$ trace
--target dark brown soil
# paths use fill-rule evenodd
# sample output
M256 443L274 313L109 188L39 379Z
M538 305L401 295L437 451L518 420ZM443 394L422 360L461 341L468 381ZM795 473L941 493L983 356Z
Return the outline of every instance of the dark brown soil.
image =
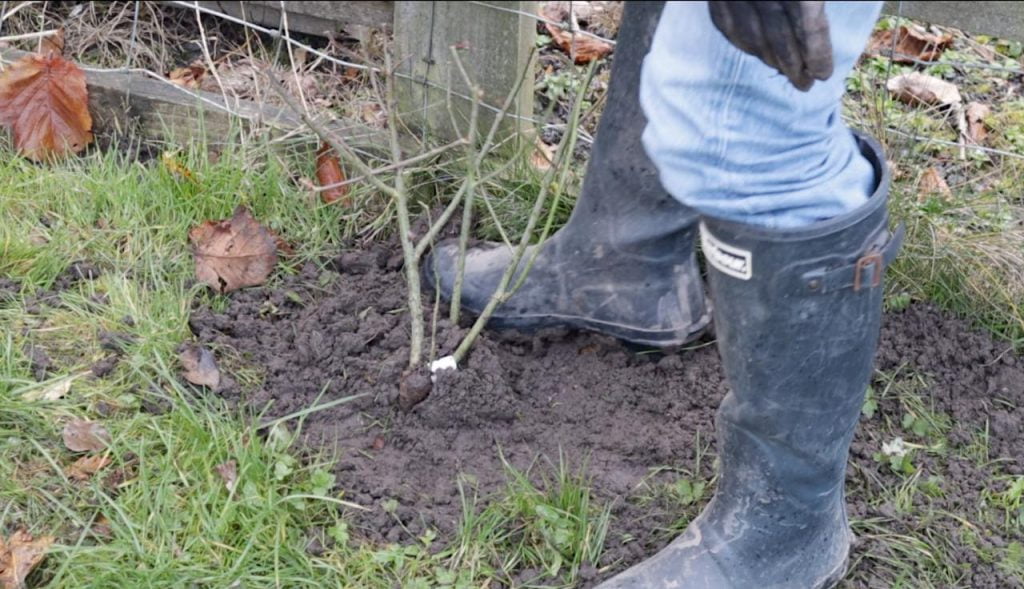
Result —
M613 503L613 517L603 558L583 576L585 586L643 558L664 544L710 495L688 507L651 491L684 476L710 481L714 467L713 417L726 386L715 347L709 343L670 354L639 353L601 336L575 333L485 334L458 372L441 372L427 399L406 413L396 407L408 343L402 279L384 249L344 254L326 271L311 265L276 286L235 292L223 313L199 305L190 322L199 340L214 347L219 354L265 370L263 386L247 392L229 378L217 393L234 405L275 418L347 395L364 393L359 400L307 416L303 428L305 443L338 451L338 484L348 499L375 509L353 515L356 532L371 542L410 542L428 526L449 538L462 512L455 476L471 473L482 497L502 491L508 479L498 451L516 468L527 469L539 455L557 463L560 450L574 469L585 465L598 504ZM1024 540L1016 528L1003 529L1002 516L966 526L951 517L935 516L922 523L924 514L981 514L984 490L1002 491L999 475L1024 473L1021 457L1024 363L1002 344L923 303L886 316L876 366L886 377L873 385L879 407L872 417L862 419L848 472L851 515L862 538L856 547L850 587L889 587L895 580L877 562L902 557L859 522L877 522L897 534L925 524L950 547L964 587L1012 587L1022 582L977 555L986 547L995 549ZM939 493L913 492L911 516L892 503L892 490L908 479L874 457L896 435L925 446L947 438L947 448L930 453L918 451L913 460L923 482L933 478ZM929 410L949 418L949 428L915 435L903 422L908 407L885 381L906 382L915 375L926 376L920 399ZM450 353L464 330L441 323L437 330L436 357ZM989 461L968 456L967 450L987 428ZM398 501L398 515L408 532L379 506L388 498ZM534 474L550 468L538 461Z

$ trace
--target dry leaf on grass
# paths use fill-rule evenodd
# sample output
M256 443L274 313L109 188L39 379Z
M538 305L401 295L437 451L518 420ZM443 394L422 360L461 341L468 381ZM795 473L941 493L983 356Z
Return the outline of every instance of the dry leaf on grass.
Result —
M360 105L360 115L363 121L368 125L374 128L384 128L387 123L387 116L382 106L375 102L365 102Z
M912 105L938 106L948 108L953 117L952 121L960 137L961 147L960 158L967 158L963 145L969 140L969 129L965 114L961 95L957 87L953 84L937 78L917 72L912 72L894 77L887 81L886 87L899 100Z
M962 100L959 90L955 85L935 77L916 72L894 76L887 83L887 88L898 99L909 104L940 105L954 106L961 104Z
M41 37L39 42L38 53L43 56L54 55L63 55L65 47L65 32L62 27L53 34Z
M277 248L273 234L257 222L245 207L239 206L231 219L216 221L207 221L189 231L195 261L197 278L222 294L241 288L263 284L277 263Z
M235 488L238 479L237 470L237 461L233 459L215 466L215 469L225 484L229 492L232 492Z
M102 454L81 457L67 468L65 472L69 478L79 481L86 481L99 471L109 465L112 461L110 457Z
M267 97L262 94L264 72L270 72L278 82L284 85L291 95L297 97L301 94L307 100L316 101L323 95L316 77L311 74L296 72L259 60L243 59L220 61L216 67L216 76L211 72L199 81L199 89L220 94L225 93L229 96L243 99L264 101Z
M171 83L188 89L195 90L200 89L203 79L207 72L207 68L199 60L185 67L176 68L169 73L168 78Z
M533 167L539 171L543 172L549 170L552 166L555 150L555 146L549 145L545 143L538 137L535 144L535 148L531 154L530 158L530 162Z
M970 141L975 144L979 144L983 143L988 133L985 122L985 118L991 113L991 108L986 104L975 102L967 103L965 110L965 114L967 125L967 136Z
M188 167L181 163L175 152L166 151L161 154L161 162L164 168L173 176L178 179L183 179L195 184L196 182L194 175Z
M952 198L952 192L948 184L939 169L935 167L929 167L922 175L918 189L918 198L920 202L923 202L933 195L937 195L945 199Z
M897 63L912 64L915 60L928 61L937 60L945 50L953 44L953 36L949 34L937 35L928 33L915 28L901 26L896 30L885 30L875 31L870 39L866 53L873 56L889 56L893 54L893 36L896 35L895 52L892 60Z
M26 157L38 161L81 151L92 141L92 119L88 110L88 95L84 74L77 66L57 55L47 56L29 55L16 62L0 75L0 123L13 131L15 147Z
M582 65L605 57L611 53L613 48L611 44L601 39L568 31L554 24L545 23L545 27L556 44L564 51L572 57L577 65ZM541 16L549 21L561 22L570 17L567 10L554 4L547 4L542 7L540 12ZM578 26L576 22L571 22L569 27L574 28Z
M102 540L107 540L113 537L113 531L109 521L105 516L100 515L91 526L90 532L95 537Z
M23 530L17 530L6 541L0 535L0 589L23 589L25 580L34 567L39 564L54 541L54 536L43 536L34 539L30 534Z
M316 176L320 187L326 187L344 182L346 177L337 156L328 145L322 145L318 148L316 163L317 171ZM345 184L320 191L321 200L328 204L341 201L342 206L348 207L351 203L347 197L349 190L349 185Z
M259 95L257 91L258 81L262 75L261 70L266 64L256 65L252 64L247 60L229 61L222 62L216 66L216 75L211 74L203 77L199 82L199 90L217 93L225 92L228 96L244 99L257 99Z
M189 383L216 389L220 383L221 375L214 356L209 350L202 346L188 345L181 352L179 357L184 369L182 375Z
M268 229L268 232L273 239L278 251L282 256L286 257L294 255L294 246L275 232Z
M103 451L111 441L111 435L102 424L85 420L72 420L64 426L62 435L65 446L75 452Z
M55 401L65 396L70 390L73 378L68 377L55 382L46 387L28 392L23 395L23 399L27 401L36 401L40 400L51 401Z

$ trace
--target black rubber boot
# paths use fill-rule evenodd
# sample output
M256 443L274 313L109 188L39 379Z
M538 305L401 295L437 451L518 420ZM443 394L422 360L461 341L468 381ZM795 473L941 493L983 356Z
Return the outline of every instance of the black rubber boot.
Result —
M670 197L662 188L655 169L642 147L641 136L646 120L639 104L639 82L642 59L647 54L664 2L658 2L627 3L615 55L607 102L596 136L581 195L567 224L541 245L542 249L521 288L494 313L489 326L522 329L562 326L598 331L634 343L663 347L681 344L696 338L711 319L695 257L696 214ZM461 307L478 314L488 302L511 259L511 250L503 244L488 244L467 252ZM424 264L424 283L437 286L444 298L450 299L456 272L457 245L449 241L436 247Z
M716 336L730 390L718 410L716 424L721 474L715 497L679 538L653 557L599 586L603 589L649 589L675 587L690 589L806 589L831 587L845 574L851 538L844 502L844 484L848 450L868 386L879 333L882 298L881 276L901 245L902 229L890 234L886 207L888 176L879 146L871 139L859 138L863 152L873 164L878 184L870 200L856 211L797 230L776 231L712 219L702 219L702 248L708 261L711 291L716 303Z

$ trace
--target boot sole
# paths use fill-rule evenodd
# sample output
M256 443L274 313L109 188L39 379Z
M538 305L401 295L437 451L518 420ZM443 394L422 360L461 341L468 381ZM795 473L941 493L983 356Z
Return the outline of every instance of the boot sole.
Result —
M849 570L850 550L853 547L851 542L851 546L847 548L846 554L840 563L826 578L822 583L812 589L834 589L845 577Z
M711 314L710 303L706 303L708 308L699 321L689 326L686 331L674 330L650 330L575 316L547 315L510 317L492 316L488 323L488 328L505 329L513 329L526 332L536 331L541 329L561 327L604 334L635 345L659 348L667 348L684 345L693 342L704 334L711 322Z

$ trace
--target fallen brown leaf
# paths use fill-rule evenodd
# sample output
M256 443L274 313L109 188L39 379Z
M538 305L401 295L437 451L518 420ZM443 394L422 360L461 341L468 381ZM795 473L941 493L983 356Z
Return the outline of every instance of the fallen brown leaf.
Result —
M13 130L15 147L26 157L38 161L81 151L92 141L92 119L88 109L88 95L84 74L77 66L52 53L49 57L29 55L16 62L0 74L0 124Z
M258 78L260 79L262 68L269 66L265 62L251 63L246 59L234 61L223 61L217 65L217 75L206 75L200 81L200 90L219 93L223 92L230 96L237 96L243 99L254 99L259 95L256 91Z
M972 48L978 56L987 62L993 62L1001 59L999 53L989 46L979 43L973 43Z
M111 441L111 436L107 429L100 423L83 420L72 420L64 426L62 435L65 446L75 452L103 451Z
M195 261L197 278L222 294L242 288L262 284L272 271L277 261L277 248L272 234L255 220L245 207L239 205L231 219L205 222L189 231Z
M41 37L39 42L38 53L43 56L56 55L63 55L65 47L65 32L63 28L59 28L55 34Z
M196 183L193 173L183 164L182 164L175 153L166 151L161 154L161 162L164 168L173 176L179 179L183 179L193 183Z
M530 162L533 167L539 171L543 172L548 170L552 167L555 146L549 145L545 143L538 137L535 144L535 148L530 157Z
M249 100L266 100L262 88L262 78L268 70L279 83L283 84L293 96L303 95L307 101L317 102L324 95L315 75L298 72L257 59L242 58L219 60L216 66L216 76L211 74L205 75L199 80L199 89Z
M110 540L113 536L113 531L109 521L106 517L100 515L93 524L90 531L93 536L102 540Z
M887 83L887 88L898 99L904 102L912 104L919 103L927 105L960 105L962 100L959 90L955 85L935 77L916 72L894 76Z
M611 53L613 49L612 45L606 41L593 37L573 33L549 22L545 22L545 27L551 36L556 45L572 57L577 65L582 65L605 57ZM548 21L563 22L567 17L572 19L566 10L554 4L546 4L541 7L540 15ZM576 22L571 22L570 27L575 26Z
M169 73L168 78L171 83L188 89L197 90L201 87L202 81L208 71L202 62L197 61L185 67L176 68Z
M321 145L317 152L316 162L317 172L316 176L320 187L325 187L344 182L346 177L337 156L328 145ZM329 204L340 201L342 206L347 207L352 204L347 197L349 190L349 184L324 189L320 193L322 202Z
M237 483L237 464L236 460L232 459L215 466L215 469L225 484L229 492L233 491Z
M214 356L209 350L202 346L188 345L178 355L184 369L182 375L189 383L216 389L220 383L221 375Z
M387 121L387 117L382 106L375 102L363 102L360 107L360 112L362 120L367 124L376 128L383 128Z
M39 564L54 541L54 536L43 536L34 539L30 534L23 530L17 530L6 541L0 535L0 589L23 589L26 578L35 566Z
M916 60L925 61L933 61L938 59L944 51L952 45L954 37L950 34L937 35L928 33L912 27L901 26L896 30L889 30L875 31L870 39L866 53L873 56L888 56L893 55L893 61L897 63L910 64ZM895 54L893 54L893 39L896 35L895 48Z
M50 242L50 238L46 235L42 229L38 228L33 228L28 237L29 243L38 246L44 246Z
M111 458L102 454L81 457L66 469L66 473L68 477L78 481L84 481L88 479L111 463Z
M278 251L282 256L287 257L294 255L294 247L286 240L275 232L268 229L268 232L273 239L276 247Z
M985 122L985 118L991 113L991 108L986 104L975 102L971 102L966 105L965 112L967 127L967 136L969 140L975 144L979 144L983 143L988 133Z
M28 392L23 395L23 399L30 401L44 400L49 401L55 401L65 396L70 390L72 382L74 378L70 377L59 380L42 389L35 390Z
M119 492L120 488L125 482L135 476L135 472L133 468L129 467L111 469L105 477L103 477L102 485L111 495L115 495Z
M943 198L947 199L952 197L952 192L948 184L939 169L935 167L929 167L922 175L918 189L918 198L919 202L925 202L930 196L938 195Z
M901 179L904 175L904 167L898 163L892 160L887 160L887 164L890 171L890 175L892 180L896 180Z

